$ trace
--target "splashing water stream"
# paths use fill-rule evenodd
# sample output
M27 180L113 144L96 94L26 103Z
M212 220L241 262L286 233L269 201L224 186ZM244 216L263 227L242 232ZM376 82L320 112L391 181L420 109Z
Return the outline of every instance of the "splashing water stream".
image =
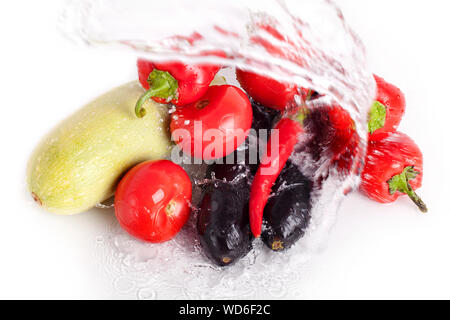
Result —
M299 297L294 285L301 275L301 265L326 242L325 238L335 219L336 212L345 190L356 186L358 182L357 166L364 157L366 142L366 115L374 97L375 84L366 63L364 46L345 21L341 12L333 2L324 0L241 0L237 1L201 0L168 0L162 1L140 0L73 0L67 2L61 18L60 28L71 40L91 46L108 46L114 48L135 50L137 55L157 60L182 60L188 62L208 62L219 63L231 68L240 67L315 90L325 95L319 102L309 103L308 108L315 108L322 104L336 102L349 112L353 119L359 137L349 174L338 174L331 168L329 159L315 159L307 155L292 158L315 182L320 181L314 192L312 220L304 238L288 252L281 254L270 252L257 240L249 255L231 267L222 270L214 266L202 255L195 229L195 211L191 220L174 240L163 244L148 244L132 239L115 223L97 243L104 268L114 280L114 285L119 293L143 299L166 298L276 298ZM203 179L206 165L185 165L195 183ZM197 57L203 50L225 50L227 57ZM232 71L228 68L227 80L235 85ZM199 196L199 186L194 191L194 205Z

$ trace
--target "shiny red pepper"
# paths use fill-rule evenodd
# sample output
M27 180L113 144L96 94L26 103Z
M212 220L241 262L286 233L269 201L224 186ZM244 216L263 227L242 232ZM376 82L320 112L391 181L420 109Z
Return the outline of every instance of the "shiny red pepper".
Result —
M288 108L294 104L294 96L298 93L297 86L293 84L280 82L268 77L260 75L247 71L236 69L236 75L237 79L244 90L249 94L252 99L261 104L272 109L283 110Z
M369 139L372 141L380 140L385 138L397 130L397 128L404 114L406 104L404 94L395 86L387 82L382 78L375 75L374 76L377 86L377 93L376 100L372 106L369 115L368 129L369 131Z
M208 64L189 65L181 62L174 62L156 63L143 59L138 59L137 63L140 83L147 90L137 102L135 110L137 116L142 117L145 115L144 102L150 98L160 103L171 103L177 106L183 106L194 102L200 99L206 92L211 82L221 67L216 65ZM204 53L203 55L212 55L225 57L224 53L216 51Z
M304 115L300 115L298 119L285 118L281 119L274 129L278 134L278 140L274 138L274 133L272 133L267 145L266 153L261 160L261 163L259 167L252 183L249 205L250 223L251 230L254 236L257 237L261 236L264 209L270 195L272 187L276 181L281 171L292 153L297 142L299 135L303 132L302 119Z
M419 148L410 137L400 132L396 132L385 139L369 143L365 165L362 175L362 181L360 186L360 190L371 199L381 203L390 203L396 201L399 196L406 193L422 212L427 212L427 207L414 190L421 188L423 173L423 157Z
M339 105L333 105L329 107L326 107L329 123L332 129L332 134L330 138L330 146L332 153L332 162L336 167L339 173L346 175L353 173L358 173L353 170L360 170L360 167L354 163L357 159L356 158L360 150L359 144L360 140L359 136L356 131L355 123L348 112Z
M284 110L295 106L294 98L299 92L298 87L294 84L285 82L281 82L269 77L260 75L246 70L236 69L236 75L237 79L242 87L249 95L255 101L267 107L278 110ZM265 37L261 35L265 33L267 37L272 37L285 44L289 44L289 47L295 47L295 44L280 33L274 25L260 23L255 26L259 29L258 34L251 37L251 42L263 48L270 54L293 62L302 66L303 62L299 53L305 53L297 47L298 50L288 51L279 46L275 45Z

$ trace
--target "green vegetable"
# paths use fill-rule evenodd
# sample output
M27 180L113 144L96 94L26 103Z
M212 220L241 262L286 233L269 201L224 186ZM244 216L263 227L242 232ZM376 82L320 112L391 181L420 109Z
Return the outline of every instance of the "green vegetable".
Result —
M171 148L170 135L168 129L168 116L167 107L148 100L145 106L148 115L142 119L136 118L134 111L136 102L144 91L136 81L116 88L93 101L70 117L52 131L34 152L29 162L27 176L28 187L35 200L47 210L57 214L75 214L83 212L112 196L116 185L123 174L130 168L140 162L151 159L161 159L167 156Z

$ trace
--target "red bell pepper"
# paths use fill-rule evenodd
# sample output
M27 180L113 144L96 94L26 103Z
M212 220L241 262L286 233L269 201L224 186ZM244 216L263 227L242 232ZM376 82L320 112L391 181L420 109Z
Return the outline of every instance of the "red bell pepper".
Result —
M382 78L375 75L374 76L377 86L377 93L376 100L372 106L369 115L368 129L369 131L369 140L374 141L384 139L392 133L396 131L405 111L406 104L404 94L395 86L387 82Z
M371 199L381 203L390 203L396 201L399 196L406 193L422 212L427 212L427 207L414 190L421 188L423 173L423 157L419 148L410 137L400 132L396 132L383 140L371 142L368 147L365 166L362 173L362 181L360 186L360 190Z
M269 77L256 74L252 72L237 69L236 72L237 79L242 87L250 96L255 101L267 107L278 110L290 109L290 107L295 107L294 97L299 94L299 91L308 91L310 90L299 88L296 84L285 82L281 82ZM257 34L251 37L250 41L254 44L263 48L271 55L290 61L300 66L305 64L303 56L309 54L303 47L298 45L290 39L284 36L274 25L265 23L256 23L256 29L258 30ZM269 40L269 38L273 38L286 45L286 47L278 45ZM297 37L304 38L300 32Z
M188 65L181 62L175 62L157 63L142 59L138 59L137 63L140 83L147 91L141 96L136 105L135 112L138 117L142 117L146 114L143 106L146 100L150 98L160 103L171 103L177 106L183 106L194 102L200 99L206 92L211 82L221 67L216 65L208 64ZM213 55L225 57L225 54L221 52L207 52L202 55Z
M300 135L303 131L303 123L304 114L301 110L297 118L285 118L281 119L274 129L278 134L278 141L274 140L274 134L272 134L268 142L266 152L262 159L259 167L252 183L249 204L250 225L252 233L255 237L259 237L261 234L264 208L270 195L272 187L276 181L281 171L292 153Z

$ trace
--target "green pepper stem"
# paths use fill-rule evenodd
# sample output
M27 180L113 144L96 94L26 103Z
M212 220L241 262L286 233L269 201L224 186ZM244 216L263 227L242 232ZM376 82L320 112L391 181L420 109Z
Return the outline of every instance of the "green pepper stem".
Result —
M135 113L137 117L142 118L146 115L146 110L144 107L145 102L149 99L157 96L159 92L167 88L162 87L162 88L153 89L153 88L148 90L142 95L141 96L137 102L135 108Z
M428 209L426 205L423 201L416 193L411 187L409 183L408 182L408 187L409 187L406 193L409 197L417 206L421 211L421 212L426 213L428 212Z
M385 126L386 116L386 106L377 101L375 101L372 106L369 113L368 126L369 133L372 134L377 130L384 127Z
M424 213L428 211L427 207L420 197L415 193L410 184L409 181L417 177L420 172L414 170L414 166L409 166L404 169L402 173L394 176L389 180L387 181L389 188L390 194L393 194L398 191L408 195L411 200L415 203L420 210Z
M145 92L138 100L135 107L135 113L137 117L141 118L146 115L146 111L144 107L145 102L149 99L153 97L158 97L166 99L175 97L178 87L178 83L176 79L171 76L168 72L155 69L149 74L148 82L151 88Z

